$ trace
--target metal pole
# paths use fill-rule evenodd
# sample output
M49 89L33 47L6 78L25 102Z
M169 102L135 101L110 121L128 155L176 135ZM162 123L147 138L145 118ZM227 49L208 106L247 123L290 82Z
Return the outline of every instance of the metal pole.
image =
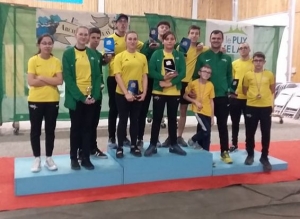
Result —
M287 75L286 73L287 78L287 82L290 82L292 77L293 69L292 64L293 66L293 52L294 30L295 21L296 5L296 0L289 0L289 9L288 14L289 12L289 17L288 36L289 34L288 41L288 47L287 66Z
M105 11L105 0L98 0L98 13L103 13L104 15Z
M193 0L192 3L192 19L198 19L198 0Z
M232 0L232 21L237 22L238 22L239 18L238 20L238 0Z

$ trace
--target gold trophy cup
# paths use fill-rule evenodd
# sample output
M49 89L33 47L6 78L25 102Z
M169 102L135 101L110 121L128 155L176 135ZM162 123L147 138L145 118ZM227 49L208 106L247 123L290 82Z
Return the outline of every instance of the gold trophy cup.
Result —
M92 86L89 86L89 88L88 86L86 90L87 94L87 98L90 99L92 98L91 94L92 88Z

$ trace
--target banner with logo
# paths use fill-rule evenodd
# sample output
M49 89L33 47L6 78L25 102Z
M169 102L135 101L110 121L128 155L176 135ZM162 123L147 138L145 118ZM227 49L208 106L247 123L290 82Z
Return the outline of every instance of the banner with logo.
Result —
M76 43L74 36L76 29L80 26L85 26L89 28L95 27L100 29L101 33L101 42L98 49L103 49L103 39L113 33L113 22L116 15L111 15L88 12L79 12L58 10L46 9L39 8L36 12L36 38L46 33L50 34L55 40L54 48L59 48L64 49Z
M231 55L234 59L239 57L239 53L238 49L240 44L245 43L249 43L250 47L254 45L254 27L253 25L245 24L240 22L236 22L219 20L215 20L207 19L206 22L206 45L210 45L210 33L214 30L221 30L224 34L224 39L223 44L222 44L225 49L227 54Z

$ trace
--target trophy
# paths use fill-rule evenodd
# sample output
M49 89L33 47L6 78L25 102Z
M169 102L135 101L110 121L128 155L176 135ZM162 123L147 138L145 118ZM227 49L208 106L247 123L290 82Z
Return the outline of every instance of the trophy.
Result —
M179 51L184 53L185 58L187 55L187 53L189 49L191 44L191 40L188 38L183 37L180 43L179 47Z
M164 68L166 73L173 72L177 71L176 70L176 68L175 63L173 59L165 59L164 62Z
M239 80L240 79L233 79L232 83L231 84L231 89L234 90L229 92L230 97L232 95L236 97L237 97L237 94L235 92L238 86Z
M115 43L113 38L104 38L104 55L108 56L112 56L115 55Z
M89 88L88 86L86 90L87 94L87 98L89 99L92 99L91 95L92 87L93 86L89 86Z
M149 44L153 44L153 45L157 46L158 42L157 44L158 38L158 29L156 28L150 28L149 39Z
M129 80L128 84L128 88L127 89L129 93L136 97L137 96L139 95L139 91L138 82L137 80Z

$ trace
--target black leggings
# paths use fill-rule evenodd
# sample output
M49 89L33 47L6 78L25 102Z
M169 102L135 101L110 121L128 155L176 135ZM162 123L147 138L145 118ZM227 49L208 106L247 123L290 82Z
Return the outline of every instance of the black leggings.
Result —
M136 101L130 102L126 100L125 96L120 94L116 93L115 98L119 114L119 120L118 124L117 131L118 146L121 147L123 146L123 143L125 139L127 127L128 117L130 118L130 129L129 129L131 141L131 145L136 146L138 131L138 119L140 112L142 104L142 102Z
M170 139L170 142L172 146L177 144L177 114L180 97L181 96L176 96L158 95L154 94L153 97L153 119L151 131L151 135L150 144L153 145L157 145L160 129L160 127L164 112L165 104L167 104L167 108L168 130L168 135Z

